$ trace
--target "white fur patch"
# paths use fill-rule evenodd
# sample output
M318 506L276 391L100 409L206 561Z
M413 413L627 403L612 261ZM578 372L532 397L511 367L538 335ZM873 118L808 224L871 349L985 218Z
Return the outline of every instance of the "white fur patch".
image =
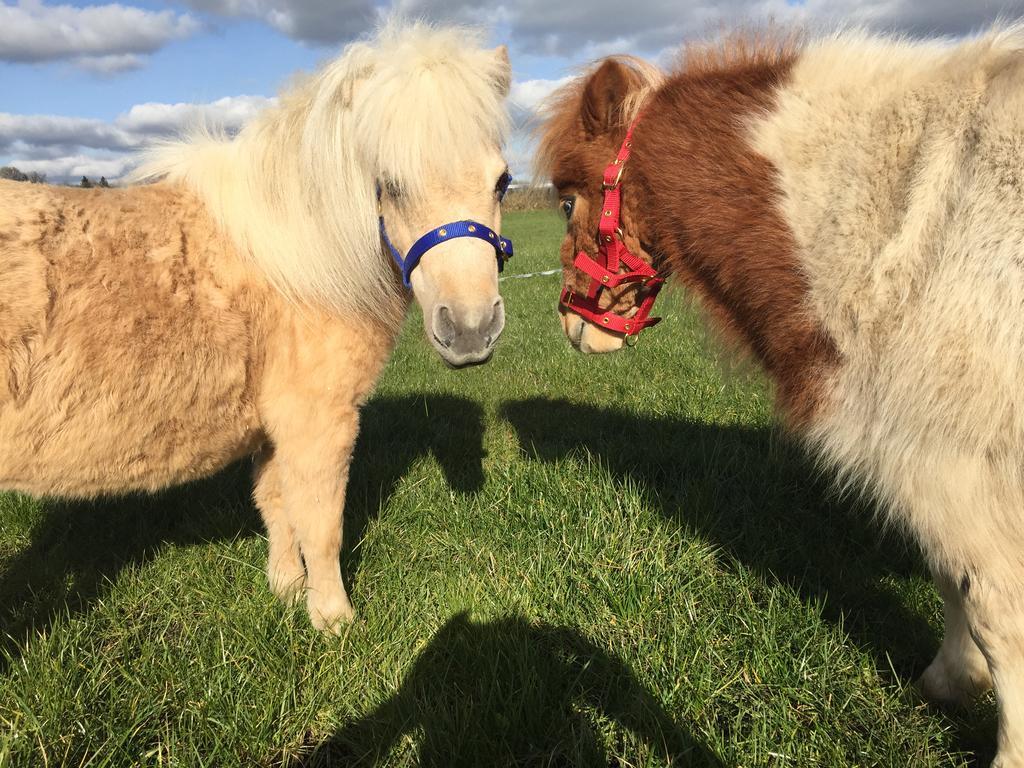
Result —
M827 387L826 405L808 438L849 481L868 485L894 514L915 531L935 566L954 574L983 562L1017 591L1024 558L1024 194L1024 25L998 29L966 42L915 43L848 32L808 45L778 95L777 107L752 126L755 147L778 167L782 209L796 236L810 288L809 308L836 342L842 363Z

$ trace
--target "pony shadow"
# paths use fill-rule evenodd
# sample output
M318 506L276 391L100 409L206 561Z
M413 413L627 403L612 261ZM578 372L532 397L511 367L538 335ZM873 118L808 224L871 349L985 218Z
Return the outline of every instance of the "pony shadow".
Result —
M402 397L374 397L362 409L360 433L350 469L347 492L342 571L349 590L354 590L362 549L358 546L368 525L386 504L397 484L416 460L429 455L436 460L449 487L457 494L468 495L480 491L484 487L483 460L484 414L480 405L465 398L448 395L411 395Z
M412 733L418 733L417 764L427 766L514 765L619 765L604 749L600 735L610 720L629 731L665 764L717 767L721 763L688 733L680 729L649 690L635 678L626 663L570 629L531 623L515 617L473 624L465 614L457 614L441 628L411 666L397 692L373 710L345 725L326 741L308 747L303 755L284 764L290 768L326 768L330 766L373 766L388 763L389 753Z
M908 608L900 597L884 587L888 577L928 576L919 556L900 539L887 535L871 524L872 512L862 500L838 498L800 450L771 429L711 425L681 420L638 417L627 412L564 401L535 398L503 404L500 414L516 428L522 447L536 459L551 463L584 449L619 479L635 481L659 513L718 545L722 551L771 582L788 583L805 601L820 604L826 618L840 624L855 641L876 649L881 673L889 676L887 656L897 674L909 678L920 672L937 648L937 638L927 618Z
M124 567L151 561L165 545L185 546L250 537L264 531L252 498L252 460L244 460L211 477L154 494L137 494L91 501L46 500L40 521L29 534L29 545L9 559L0 561L0 670L31 633L47 630L58 612L84 613ZM386 502L401 477L418 458L432 453L450 484L459 493L471 493L483 486L482 409L470 401L450 396L377 397L364 406L362 432L353 457L345 515L345 546L341 556L348 586L357 568L361 541L366 526Z
M624 411L559 400L532 398L504 403L499 413L515 428L523 450L537 460L553 463L583 450L620 481L632 481L662 515L719 546L721 551L761 576L768 583L787 583L805 602L819 606L824 617L873 654L882 679L915 680L936 653L941 637L928 619L899 592L898 582L912 576L931 580L919 552L906 539L888 534L872 523L874 507L859 496L842 497L830 488L827 475L812 466L804 451L772 429L709 425L685 420L641 417ZM956 749L974 753L980 765L991 758L993 721L989 713L964 719L955 716Z

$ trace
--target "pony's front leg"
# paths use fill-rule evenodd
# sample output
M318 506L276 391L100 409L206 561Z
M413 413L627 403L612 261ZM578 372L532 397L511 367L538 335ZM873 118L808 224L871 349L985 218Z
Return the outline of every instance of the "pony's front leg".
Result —
M353 613L342 579L339 560L342 537L343 508L350 461L358 426L358 413L354 411L342 417L332 413L327 424L304 430L294 423L288 435L279 437L276 446L283 511L305 563L307 607L311 621L317 628L338 632L343 624L352 621Z
M280 476L282 469L280 460L276 458L270 447L258 459L254 474L254 499L263 519L268 535L267 577L271 591L286 604L292 604L304 590L306 577L298 542L291 522L284 509Z
M951 579L936 571L934 575L936 585L944 601L944 637L936 657L922 675L917 685L923 696L938 704L949 706L961 706L992 687L992 680L986 659L972 637L964 607L961 586Z

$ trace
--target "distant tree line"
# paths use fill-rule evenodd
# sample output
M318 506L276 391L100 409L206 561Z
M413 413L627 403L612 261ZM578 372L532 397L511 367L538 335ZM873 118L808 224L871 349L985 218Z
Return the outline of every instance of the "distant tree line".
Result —
M0 168L0 179L10 180L19 182L38 183L46 183L47 178L45 173L39 173L34 171L27 173L13 166L4 166ZM91 188L95 187L104 188L108 188L111 186L105 177L101 176L98 182L94 182L84 175L77 186L84 188Z
M552 185L536 186L516 186L509 189L502 203L502 210L508 212L515 211L544 210L555 211L558 204L558 197L555 189Z
M46 183L46 174L41 174L34 171L26 173L13 166L4 166L0 168L0 179L13 180L13 181L35 183Z
M82 176L79 186L83 188L91 188L95 187L104 188L109 188L110 186L109 182L102 175L97 183L92 182L87 176Z

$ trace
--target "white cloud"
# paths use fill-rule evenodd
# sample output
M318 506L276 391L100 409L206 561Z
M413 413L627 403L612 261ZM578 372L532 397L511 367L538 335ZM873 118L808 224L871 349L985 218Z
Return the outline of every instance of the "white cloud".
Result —
M573 79L569 76L557 79L538 79L518 80L514 81L510 89L509 100L510 113L517 132L529 125L530 121L536 114L538 108L547 96L559 87Z
M194 9L226 17L252 18L261 20L293 39L316 44L334 44L355 38L373 25L379 16L372 0L185 0Z
M572 79L571 75L557 79L533 79L513 82L510 92L510 100L512 104L526 111L534 112L541 103L553 92L560 87L568 83Z
M79 8L71 5L45 5L39 0L18 0L16 4L0 4L0 60L11 62L34 62L70 60L89 70L110 73L141 66L142 56L153 53L171 41L187 37L197 32L202 26L193 16L168 10L156 12L118 4L98 5Z
M0 153L6 153L16 141L23 146L45 147L50 146L124 150L139 146L139 140L114 125L94 119L41 115L21 115L0 113Z
M132 168L132 157L126 156L105 157L81 153L53 159L34 160L6 163L17 167L25 173L35 172L45 174L50 182L74 181L85 175L94 180L105 177L109 180L114 180L127 173Z
M132 153L154 139L182 134L192 127L202 125L234 132L259 111L276 101L262 96L240 95L202 104L186 103L167 104L153 102L136 105L110 122L95 119L45 115L21 115L0 113L0 164L17 166L22 170L46 173L51 180L73 179L84 175L117 178L130 168L133 161Z
M136 54L110 54L112 55L79 57L74 61L79 68L101 75L109 75L141 69L144 65L144 58Z
M256 113L273 103L275 99L258 96L243 95L223 98L205 104L181 103L170 104L151 102L135 105L127 112L119 116L115 122L118 128L130 133L149 137L154 136L171 135L182 132L195 125L214 125L229 131L236 131Z

